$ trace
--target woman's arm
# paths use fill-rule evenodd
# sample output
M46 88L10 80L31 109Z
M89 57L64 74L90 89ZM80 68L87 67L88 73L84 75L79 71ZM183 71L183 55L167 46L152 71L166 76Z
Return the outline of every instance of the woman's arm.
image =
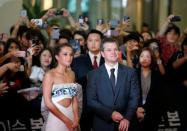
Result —
M157 63L159 70L162 76L163 75L165 74L165 69L161 59L157 59Z
M79 120L78 115L78 101L77 96L74 96L73 99L72 103L73 107L74 119L73 124L73 128L77 128Z
M186 62L187 62L187 55L174 61L172 65L174 69L177 69L178 68Z
M16 66L16 64L14 63L6 63L8 64L4 64L4 65L0 67L0 77L2 77L6 71L10 69L11 70L15 68Z
M32 69L32 55L30 55L26 58L27 60L27 65L25 66L26 70L26 73L28 77L31 75Z
M169 24L170 24L171 20L174 16L175 15L169 15L162 26L161 27L158 33L159 36L163 36L165 33L167 29Z
M13 52L9 52L4 55L5 56L0 57L0 65L6 60L9 58L10 58L15 55L15 51L11 51Z
M72 102L74 116L73 127L73 128L77 128L78 126L79 119L78 114L78 102L77 93L76 96L73 97ZM73 82L75 82L75 74L71 69L70 67L69 69Z
M72 129L73 122L60 111L53 103L51 99L51 93L53 92L51 92L53 84L53 79L54 79L51 73L52 72L47 72L45 76L42 85L43 83L43 91L44 101L46 106L49 110L52 113L58 118L65 123L68 128L71 129Z

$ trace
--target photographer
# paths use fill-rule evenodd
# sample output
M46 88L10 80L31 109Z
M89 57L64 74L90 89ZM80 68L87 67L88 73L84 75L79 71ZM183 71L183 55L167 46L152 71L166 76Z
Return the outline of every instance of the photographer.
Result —
M121 47L120 45L120 50L122 54L122 62L123 64L128 66L131 67L137 68L138 64L138 60L139 58L138 54L139 50L139 45L140 41L139 34L134 32L131 32L129 35L125 36L124 37L124 41L123 41L124 43Z
M174 20L175 16L174 15L170 15L170 17L169 15L165 22L160 29L160 32L159 30L157 37L156 35L156 39L158 39L160 41L161 45L161 50L162 54L161 55L164 61L163 61L165 66L166 64L167 66L167 63L169 59L172 55L178 51L179 47L178 43L179 41L180 35L180 31L179 27L172 23L174 22L178 22Z
M29 59L27 60L27 64L25 68L26 68L26 72L31 72L31 67L34 65L39 65L40 61L39 60L39 55L42 50L42 48L43 50L45 46L43 36L39 30L34 29L30 29L26 34L26 39L27 39L29 43L29 47L27 51L27 58L25 59ZM29 60L30 58L32 60ZM31 61L33 62L28 62Z
M80 54L86 54L87 50L86 43L86 32L82 31L76 31L75 33L74 31L73 38L73 39L77 41L78 42L79 42L81 50Z
M165 71L166 73L165 68L165 67L162 61L164 60L161 58L161 51L160 42L158 40L154 39L149 39L151 40L146 41L144 45L144 47L148 47L153 53L154 57L156 60L156 64L155 68L157 68L155 70L160 72L162 74L160 75L165 75Z
M0 65L3 65L4 62L14 56L18 56L19 54L19 52L21 49L19 42L18 43L17 39L11 38L9 39L8 40L6 44L5 45L4 54L1 58L0 56Z

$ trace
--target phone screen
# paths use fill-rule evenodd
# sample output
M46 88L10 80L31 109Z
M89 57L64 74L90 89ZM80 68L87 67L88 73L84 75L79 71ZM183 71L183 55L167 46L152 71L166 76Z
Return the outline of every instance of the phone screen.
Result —
M20 15L20 16L25 17L27 16L27 11L25 10L21 10Z
M111 27L111 28L115 29L113 28L116 28L119 23L119 21L114 19L110 21Z
M104 24L104 19L98 19L97 21L97 25L101 25Z
M51 35L52 39L56 40L59 39L60 33L60 28L53 28L52 30L52 34Z
M73 39L71 40L69 41L71 42L69 42L72 47L73 47L74 53L79 52L81 51L80 44L79 42Z

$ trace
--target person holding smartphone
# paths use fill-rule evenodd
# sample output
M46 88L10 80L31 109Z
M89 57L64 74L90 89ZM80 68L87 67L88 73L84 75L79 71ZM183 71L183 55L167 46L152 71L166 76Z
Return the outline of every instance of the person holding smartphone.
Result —
M167 65L169 59L172 55L172 54L177 52L179 49L180 48L179 43L180 34L180 30L178 26L173 23L178 21L175 20L175 15L169 15L160 29L156 37L156 39L158 39L160 41L161 45L161 57L162 55L164 65Z
M12 57L17 55L18 51L22 50L21 49L19 42L18 43L17 39L13 38L12 38L8 39L8 40L5 47L4 51L4 55L0 58L0 65L1 65Z

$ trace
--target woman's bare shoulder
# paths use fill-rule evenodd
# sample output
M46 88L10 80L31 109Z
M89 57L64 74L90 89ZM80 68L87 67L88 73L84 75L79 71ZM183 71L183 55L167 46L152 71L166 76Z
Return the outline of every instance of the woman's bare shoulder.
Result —
M75 74L73 70L69 69L68 72L68 73L71 78L71 80L72 78L74 82L75 78Z
M49 71L45 73L45 77L54 78L55 74L54 69L53 69L49 70Z

